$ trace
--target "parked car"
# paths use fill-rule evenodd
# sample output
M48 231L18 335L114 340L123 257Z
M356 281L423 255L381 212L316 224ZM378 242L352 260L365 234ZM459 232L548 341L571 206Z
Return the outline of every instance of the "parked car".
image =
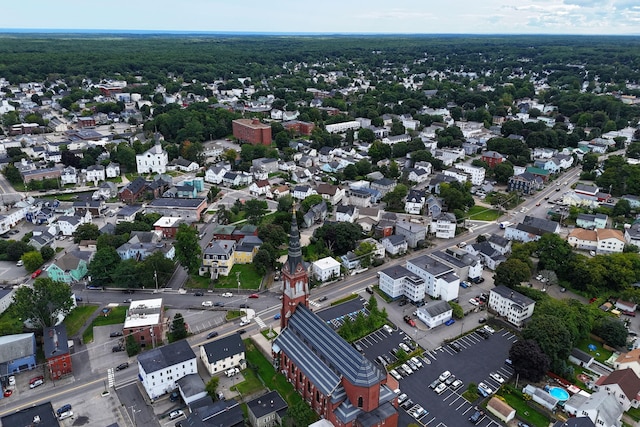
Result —
M446 390L447 386L446 387L445 383L440 383L434 390L437 394L441 394L442 393Z
M59 415L63 413L71 410L72 408L73 407L69 404L65 404L56 411L57 415Z
M434 389L438 386L441 382L438 377L438 379L434 380L429 386L429 388Z
M402 369L409 375L413 373L413 371L406 363L401 365Z
M226 292L221 294L222 297L229 298L233 296L234 295L230 292Z
M454 324L455 322L456 321L452 318L448 320L444 323L446 326L450 326Z
M217 331L213 331L209 333L206 338L209 339L213 338L218 336L218 332Z
M398 396L398 404L400 404L405 401L408 397L406 394L407 393L403 393Z
M502 384L506 381L505 380L499 373L493 372L494 373L490 373L490 377L499 383Z
M477 306L481 305L480 304L480 302L475 298L471 298L469 301L472 305Z
M390 370L389 373L391 376L397 380L401 380L402 378L402 376L395 370Z
M126 369L129 367L129 363L127 362L123 362L125 363L122 363L115 368L116 371L118 371Z
M470 286L466 283L468 282L462 281L461 280L460 285L461 287L466 289L467 288Z
M423 365L421 361L416 357L412 357L410 360L419 368L421 368Z
M198 291L194 293L194 296L204 296L204 293L200 291Z
M446 379L444 383L446 386L450 386L456 379L455 375L451 375L450 377Z
M32 389L41 385L44 384L44 377L42 376L32 378L29 382L29 387Z
M72 411L65 411L65 412L58 414L60 420L62 420L73 417L73 415L74 415Z
M248 299L249 298L255 299L260 297L259 296L257 293L256 293L249 295Z
M456 379L450 386L450 387L452 390L456 390L462 386L463 384L463 383L460 379Z
M403 351L407 352L407 353L411 351L411 349L405 343L401 342L400 344L399 342L399 346Z
M482 415L484 415L483 411L477 410L469 417L469 421L476 423L478 422Z
M478 392L484 397L486 397L492 394L494 392L493 391L489 386L482 382L480 382L477 386Z
M123 336L123 333L120 331L115 331L110 333L110 337L119 337Z
M636 313L633 311L622 311L622 314L627 316L634 317L636 316Z
M16 264L16 266L20 267L24 265L23 261L22 260L18 260Z
M369 286L368 285L365 289L367 293L372 294L374 293L373 289Z
M407 410L413 406L414 404L414 403L411 398L407 399L400 405L400 406L406 410Z
M451 374L449 370L445 371L439 376L438 380L441 382L445 381Z
M174 420L182 416L184 416L184 412L181 410L174 410L176 411L172 411L169 415L169 419L171 420Z
M458 352L462 350L462 348L460 344L456 342L453 342L449 343L450 349L451 347L454 351Z
M177 391L173 391L170 395L170 401L175 401L179 400L180 396L179 392Z
M215 302L214 305L216 307L223 307L224 305L224 303L220 302Z
M34 279L41 275L42 271L41 269L38 269L32 273L31 278Z
M9 389L5 389L3 393L3 396L6 398L11 396L13 392L13 390Z
M16 384L16 380L14 375L8 377L8 384L11 386L15 386Z
M119 352L124 351L124 347L119 345L117 346L112 347L112 352Z

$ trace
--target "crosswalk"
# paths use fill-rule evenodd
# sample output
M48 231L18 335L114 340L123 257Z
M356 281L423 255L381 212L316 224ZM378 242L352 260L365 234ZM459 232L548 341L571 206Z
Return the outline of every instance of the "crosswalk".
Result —
M254 317L255 322L258 324L261 329L264 328L266 328L266 325L264 321L258 316Z
M321 307L321 304L315 301L311 301L310 299L309 304L315 307Z

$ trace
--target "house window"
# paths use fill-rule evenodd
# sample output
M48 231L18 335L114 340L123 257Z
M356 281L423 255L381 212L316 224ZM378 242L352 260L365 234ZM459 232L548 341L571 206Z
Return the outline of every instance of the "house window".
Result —
M363 407L363 397L361 396L359 397L358 398L358 407Z
M311 390L311 385L310 381L307 381L307 392L309 392L310 394Z

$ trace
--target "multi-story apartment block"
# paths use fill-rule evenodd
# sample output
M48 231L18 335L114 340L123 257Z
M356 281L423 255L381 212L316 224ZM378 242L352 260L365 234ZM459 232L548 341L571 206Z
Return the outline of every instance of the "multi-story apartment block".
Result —
M489 308L505 318L509 322L518 327L522 326L525 320L532 316L535 305L535 301L503 285L500 285L490 290L489 301Z

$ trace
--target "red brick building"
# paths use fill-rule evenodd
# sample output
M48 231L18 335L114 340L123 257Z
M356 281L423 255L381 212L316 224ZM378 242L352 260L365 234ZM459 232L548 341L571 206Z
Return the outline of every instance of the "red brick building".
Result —
M154 347L163 343L164 326L165 320L163 302L162 298L155 298L157 299L141 300L132 301L126 315L123 330L125 336L132 335L143 349L148 345Z
M487 165L491 168L493 168L504 161L504 156L501 154L497 152L493 151L487 151L482 154L482 156L481 160L487 163Z
M78 120L78 126L82 128L91 127L92 127L96 126L96 122L94 117L79 117Z
M254 145L258 144L267 145L271 145L272 141L271 126L267 124L262 123L257 119L238 119L232 121L233 135L242 143L249 143Z
M48 370L52 380L57 380L72 373L72 363L70 351L67 338L66 328L63 323L54 327L46 327L43 331L43 346Z
M272 348L276 369L286 376L295 389L317 414L337 426L349 427L372 426L394 427L398 425L397 397L390 386L393 380L387 386L388 376L345 341L321 319L308 308L308 268L302 257L297 223L293 218L288 258L282 270L283 286L281 317L282 332L273 343Z
M305 135L311 135L311 134L315 127L314 123L309 122L305 122L297 120L293 120L291 121L283 122L282 124L285 129L289 131L293 130L296 134Z

